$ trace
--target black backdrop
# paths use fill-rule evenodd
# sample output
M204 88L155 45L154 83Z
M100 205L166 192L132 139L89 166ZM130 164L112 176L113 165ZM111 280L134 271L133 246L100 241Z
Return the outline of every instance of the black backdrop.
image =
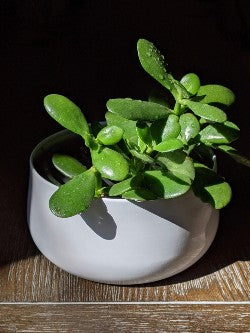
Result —
M243 131L238 145L243 153L250 155L249 142L249 104L250 54L249 31L250 0L219 0L215 1L195 0L180 1L84 0L39 0L13 1L1 0L0 4L1 12L1 68L0 77L1 97L0 101L1 109L1 170L0 207L1 215L0 250L7 247L6 254L0 261L6 262L31 253L29 236L27 232L25 212L29 154L34 146L43 138L61 128L43 110L43 98L47 93L63 93L81 107L89 121L103 120L105 111L105 103L108 98L123 97L145 98L154 84L150 77L142 70L137 59L136 46L137 39L143 37L153 41L165 55L170 69L177 78L190 71L196 72L204 83L218 83L229 87L236 93L237 99L235 105L230 112L232 120L238 124ZM235 195L229 207L224 210L222 217L223 224L217 237L217 247L222 242L224 249L231 247L232 241L236 239L235 247L247 248L248 239L247 235L249 218L248 207L250 178L248 170L231 162L226 158L221 158L219 168L231 182ZM246 250L232 254L227 261L247 258Z

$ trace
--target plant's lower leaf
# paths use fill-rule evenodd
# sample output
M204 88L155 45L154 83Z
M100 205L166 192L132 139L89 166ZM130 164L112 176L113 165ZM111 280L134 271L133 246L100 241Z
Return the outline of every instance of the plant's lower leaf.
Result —
M162 153L158 154L156 158L156 161L166 168L174 175L176 175L176 177L180 177L187 182L191 184L191 181L194 179L195 175L195 171L192 159L188 157L186 153L182 151L173 151L175 152Z
M176 138L171 138L173 139L167 139L167 140L160 143L152 148L156 151L161 152L169 152L177 150L183 148L183 144L182 141Z
M142 178L139 176L135 176L115 184L109 189L109 195L112 196L118 196L124 193L133 189L139 185L141 181Z
M234 148L230 146L226 145L219 145L218 148L219 149L228 155L232 158L239 163L248 167L250 167L250 159L245 156L242 155L238 153L238 151Z
M167 118L172 111L166 107L159 104L145 101L137 100L133 100L129 98L118 98L116 99L112 99L108 100L107 105L107 109L111 112L117 114L122 117L129 120L138 121L154 121L159 119L163 119Z
M221 85L209 84L210 85L205 85L200 87L196 96L201 97L199 102L208 104L211 103L217 103L222 104L227 106L231 105L234 101L235 100L235 96L233 92L229 89Z
M177 197L187 192L190 188L190 184L183 179L182 175L178 176L166 171L156 170L150 171L144 171L144 183L147 188L154 193L159 197L167 199Z
M65 218L73 216L82 212L86 210L90 205L95 193L95 175L94 171L90 169L81 174L76 176L71 180L65 184L59 187L59 188L51 197L49 203L49 207L53 214L59 217Z
M129 170L129 165L127 161L121 154L116 151L106 147L99 151L91 151L92 161L95 168L101 173L102 177L107 178L111 180L119 181L123 180L128 176Z
M221 123L226 122L227 118L226 114L220 109L214 106L209 105L198 102L196 102L189 100L182 100L181 103L186 106L194 112L194 114L202 118L206 119L210 121Z
M227 121L225 123L221 124L211 124L207 126L199 133L200 137L200 141L206 144L227 144L232 142L238 138L240 129L234 123Z
M64 175L70 178L72 178L84 172L87 168L80 163L79 161L72 157L68 155L62 154L54 154L52 158L52 162L56 169L62 173Z
M204 165L199 163L195 163L195 172L196 174L195 179L192 185L192 188L196 196L200 197L202 201L210 203L215 209L220 209L224 207L229 203L231 199L232 193L230 186L222 177L218 176L215 172Z
M130 200L140 201L151 200L157 199L157 196L153 193L150 191L146 189L141 188L137 188L129 191L122 194L122 198Z

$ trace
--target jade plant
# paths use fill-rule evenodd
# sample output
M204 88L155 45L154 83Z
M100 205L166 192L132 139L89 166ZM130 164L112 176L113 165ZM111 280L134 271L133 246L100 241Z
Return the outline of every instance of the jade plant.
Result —
M137 46L139 60L144 70L170 92L168 100L164 95L157 93L150 94L148 101L135 100L130 98L109 99L107 103L106 124L96 124L89 126L80 108L67 98L57 94L51 94L45 97L44 104L49 115L65 128L81 136L90 151L92 166L88 169L72 156L61 154L54 154L52 160L53 166L65 176L66 182L60 186L50 198L49 206L52 213L60 217L69 217L84 212L90 205L93 199L104 196L117 197L140 201L161 198L168 199L180 196L192 189L196 196L209 203L217 209L221 209L228 204L231 198L231 187L216 171L215 150L220 150L242 164L250 166L249 160L239 154L230 144L238 138L239 130L237 125L228 120L224 110L234 102L235 96L231 90L223 86L215 84L201 85L199 77L193 73L185 74L179 82L167 70L164 63L164 58L156 47L150 42L144 39L139 39Z

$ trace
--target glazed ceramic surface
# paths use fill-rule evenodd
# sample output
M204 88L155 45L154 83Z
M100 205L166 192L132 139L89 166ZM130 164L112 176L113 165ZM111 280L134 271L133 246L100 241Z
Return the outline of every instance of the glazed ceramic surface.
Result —
M58 218L49 211L49 198L58 187L41 176L34 167L34 161L39 151L54 142L68 139L64 131L56 134L40 143L32 153L30 163L30 175L28 209L28 221L31 234L36 245L45 256L59 267L73 274L90 280L114 284L133 284L151 282L171 276L182 271L194 263L206 252L214 238L218 225L219 213L208 204L200 201L191 191L180 197L168 200L162 199L144 202L137 202L124 199L110 198L95 199L89 209L80 215L65 219Z

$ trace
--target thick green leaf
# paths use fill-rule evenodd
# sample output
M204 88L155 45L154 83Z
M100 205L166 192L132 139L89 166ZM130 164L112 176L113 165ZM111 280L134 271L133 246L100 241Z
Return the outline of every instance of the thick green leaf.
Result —
M187 106L198 116L214 122L220 122L218 123L225 122L227 119L227 117L225 113L217 107L206 104L200 103L201 102L196 102L189 100L182 100L181 102L182 104Z
M124 198L130 200L140 201L151 200L157 199L157 196L153 193L150 191L146 189L140 188L132 190L131 190L122 194L122 198Z
M218 176L215 172L204 165L203 164L195 163L195 168L196 176L194 181L192 185L193 190L196 196L200 197L202 201L208 202L217 209L220 209L224 207L229 203L231 199L232 193L230 186L222 177Z
M111 180L119 181L124 180L127 176L129 172L129 167L128 163L124 157L119 153L116 151L106 147L101 150L102 151L96 151L98 150L91 151L92 160L93 164L97 170L101 173L102 177L107 178Z
M155 121L155 120L167 118L171 111L170 109L159 104L145 101L137 100L133 100L129 98L118 98L116 99L112 99L108 100L107 105L108 111L117 114L122 117L129 120L142 121Z
M226 144L230 143L238 138L239 134L239 128L234 123L227 121L225 123L221 124L211 124L205 127L200 133L200 141L204 143L205 144Z
M98 141L105 145L113 145L119 142L122 138L124 131L119 127L112 125L114 126L107 126L102 129L98 134L97 137Z
M84 211L89 207L92 200L94 196L95 190L95 173L91 169L81 174L76 176L64 185L60 186L58 190L52 195L50 199L49 204L50 209L54 215L64 218L76 215Z
M164 59L163 55L161 55L160 51L150 42L144 39L139 39L137 45L137 49L140 62L145 71L165 87L170 90L173 90L174 88L172 81L167 72L165 68Z
M162 166L167 168L172 174L182 178L184 180L189 183L191 183L190 180L193 180L195 176L195 172L193 162L191 158L187 156L187 154L182 151L173 151L175 152L162 153L158 154L156 158L157 162L159 162Z
M132 177L120 182L113 185L109 190L109 196L118 196L124 193L133 189L138 186L141 180L141 177L139 176L134 176L136 177Z
M123 135L124 139L128 140L128 141L133 143L137 145L138 141L138 138L136 128L136 121L128 120L114 113L108 112L105 115L106 120L108 125L111 126L117 126L123 129L124 133Z
M247 157L240 154L238 152L236 149L230 146L226 145L219 145L218 148L222 151L224 152L232 158L239 163L248 167L250 167L250 161Z
M184 113L186 114L181 115L179 121L181 128L181 135L186 142L188 142L191 138L195 138L199 133L200 129L200 125L198 120L193 114L189 113Z
M197 96L202 97L204 97L199 100L203 103L209 104L210 103L217 103L222 104L227 106L231 105L234 101L235 100L235 96L233 92L229 89L220 85L211 84L207 85L201 86L197 94Z
M200 87L200 80L198 76L196 74L192 73L188 73L181 79L181 83L186 89L190 94L195 95L198 91Z
M181 127L179 123L179 117L173 114L170 114L168 118L165 120L160 120L153 122L153 123L150 128L152 138L156 144L171 138L177 138L180 133L181 129Z
M152 142L152 140L149 126L144 122L138 121L136 125L136 128L138 136L141 140L143 142L147 145L151 146Z
M160 143L152 148L156 151L161 152L168 152L176 150L183 148L183 144L181 140L174 138L169 138L171 139L167 139L167 140Z
M146 171L144 172L144 176L145 186L159 197L167 199L177 197L185 193L189 190L190 186L187 182L180 178L170 173L171 172L157 170L154 170L150 171Z
M84 116L81 111L80 108L67 98L61 95L55 94L49 94L44 99L44 105L46 110L52 118L56 120L60 124L71 131L80 135L84 137L86 133L89 133L89 127Z
M148 155L146 154L141 153L135 150L136 149L131 149L130 152L132 155L145 163L153 163L154 161L154 159Z
M72 178L84 172L87 168L80 163L79 161L72 157L64 154L54 154L52 158L52 162L56 169L66 176Z

